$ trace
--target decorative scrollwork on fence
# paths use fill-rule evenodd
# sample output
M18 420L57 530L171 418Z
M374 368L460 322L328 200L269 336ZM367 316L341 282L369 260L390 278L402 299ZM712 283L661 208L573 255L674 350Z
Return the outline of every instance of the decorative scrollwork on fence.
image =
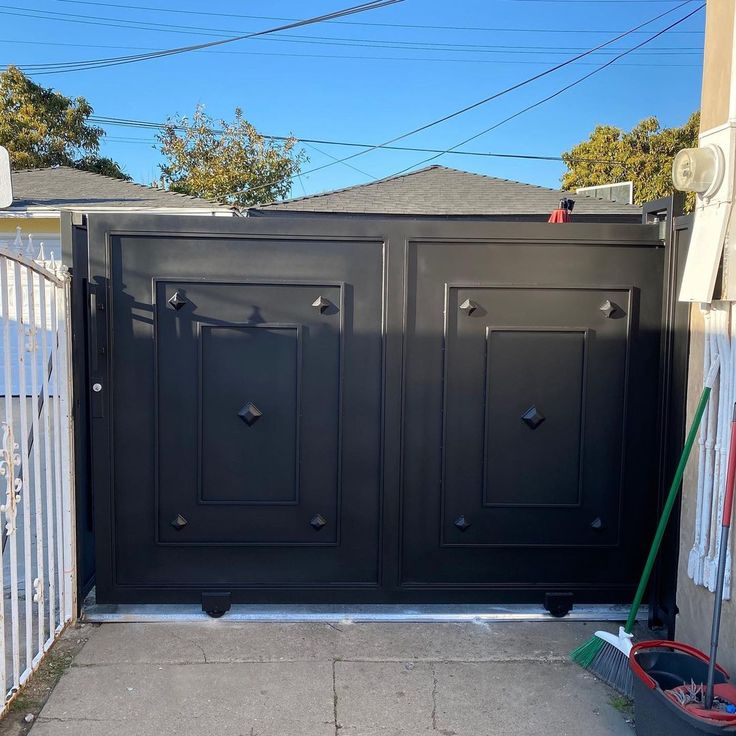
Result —
M6 515L6 533L11 536L16 530L17 505L21 500L21 493L23 485L22 478L17 476L16 471L21 465L21 456L17 451L20 447L14 440L12 428L8 423L2 422L2 447L0 451L0 475L6 482L5 504L0 505L0 511Z
M35 578L33 581L33 586L34 592L32 600L36 603L40 603L44 602L44 587L43 583L40 578Z

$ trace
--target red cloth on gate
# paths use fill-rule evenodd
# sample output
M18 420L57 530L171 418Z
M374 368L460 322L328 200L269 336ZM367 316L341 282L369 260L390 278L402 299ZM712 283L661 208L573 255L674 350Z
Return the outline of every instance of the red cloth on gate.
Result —
M566 223L572 221L571 215L569 211L565 209L555 209L550 216L548 222L551 223Z

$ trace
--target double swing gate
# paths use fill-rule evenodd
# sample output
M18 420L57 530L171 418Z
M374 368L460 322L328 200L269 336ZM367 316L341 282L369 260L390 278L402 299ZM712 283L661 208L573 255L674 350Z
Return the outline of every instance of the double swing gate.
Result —
M94 570L98 603L195 602L215 590L234 602L540 602L546 593L572 593L578 602L621 602L631 597L656 517L662 477L665 405L672 388L673 269L677 267L656 225L569 225L355 218L212 218L96 214L65 226L65 256L73 265L75 304L75 363L84 431L77 436L92 462L78 464L78 526L87 580Z
M2 538L0 579L3 595L0 610L0 692L5 696L0 713L41 662L49 648L76 612L76 581L73 518L73 433L71 419L69 303L69 275L52 253L45 254L43 244L35 247L31 237L22 238L19 227L16 239L0 242L0 381L2 388L0 467L0 521Z

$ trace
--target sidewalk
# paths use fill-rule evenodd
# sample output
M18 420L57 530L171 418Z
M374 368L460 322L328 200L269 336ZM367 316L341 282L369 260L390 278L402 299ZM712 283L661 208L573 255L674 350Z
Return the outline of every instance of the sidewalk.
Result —
M31 736L411 736L418 734L449 736L523 736L530 734L562 736L632 736L629 715L616 709L613 691L567 660L568 652L592 633L596 626L561 622L494 624L230 624L226 620L187 624L106 624L92 631L89 640L57 686L32 729Z

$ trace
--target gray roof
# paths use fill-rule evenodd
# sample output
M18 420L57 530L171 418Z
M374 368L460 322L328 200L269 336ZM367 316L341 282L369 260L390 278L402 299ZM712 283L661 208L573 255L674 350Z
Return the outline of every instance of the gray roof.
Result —
M144 209L200 209L212 211L230 211L230 208L201 198L171 192L69 167L61 166L50 168L15 170L11 175L14 198L12 208L16 210L30 208L55 210L66 209L80 210L129 208Z
M251 208L252 214L264 214L280 212L295 212L390 215L443 216L546 217L557 208L562 197L567 196L575 200L574 215L601 217L616 216L634 218L641 216L641 208L631 205L607 201L587 196L459 170L435 165L410 173L387 178L371 183Z

